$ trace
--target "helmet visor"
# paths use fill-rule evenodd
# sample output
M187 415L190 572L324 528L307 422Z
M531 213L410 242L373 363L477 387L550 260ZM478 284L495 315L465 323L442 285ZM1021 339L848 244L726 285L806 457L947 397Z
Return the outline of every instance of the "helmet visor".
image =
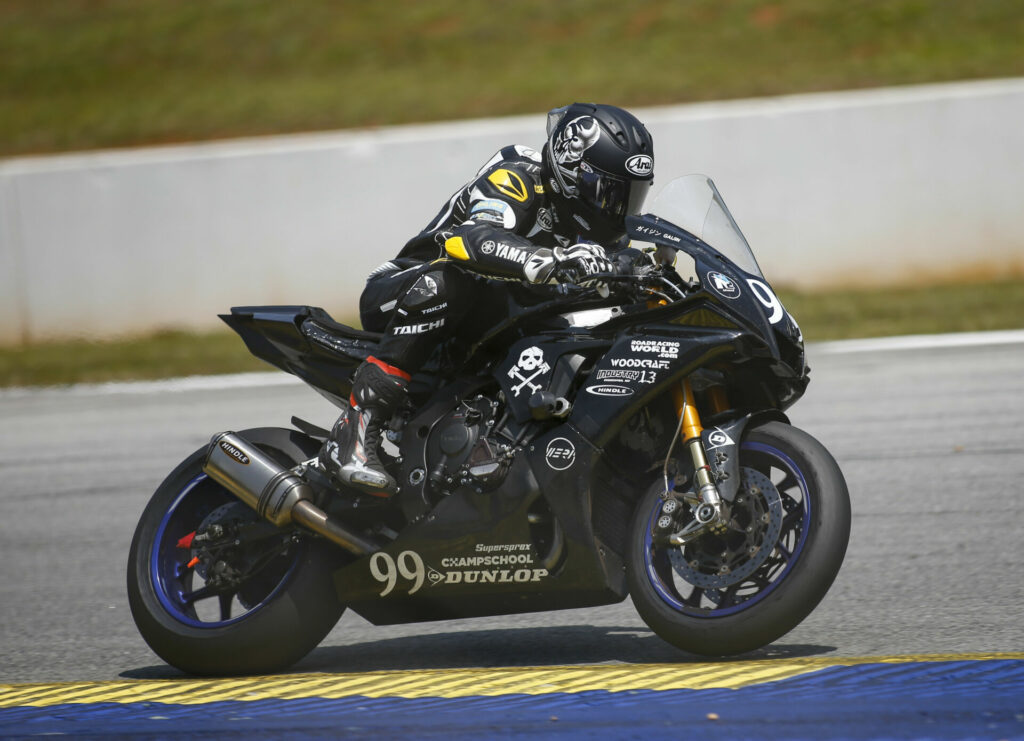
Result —
M578 174L578 195L583 202L615 223L620 223L624 221L625 216L638 214L653 181L628 179L591 169L590 173L581 167Z

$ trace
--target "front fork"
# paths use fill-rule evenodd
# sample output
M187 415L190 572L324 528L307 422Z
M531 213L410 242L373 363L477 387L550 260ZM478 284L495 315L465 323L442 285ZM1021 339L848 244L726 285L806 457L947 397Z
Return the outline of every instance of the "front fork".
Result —
M691 502L694 519L679 531L669 536L669 543L674 546L681 546L707 531L716 529L724 525L722 498L714 481L702 440L703 429L689 379L685 379L680 386L673 389L673 398L680 421L680 435L690 455L695 471L694 480L696 495ZM711 403L717 407L725 407L722 389L712 388Z

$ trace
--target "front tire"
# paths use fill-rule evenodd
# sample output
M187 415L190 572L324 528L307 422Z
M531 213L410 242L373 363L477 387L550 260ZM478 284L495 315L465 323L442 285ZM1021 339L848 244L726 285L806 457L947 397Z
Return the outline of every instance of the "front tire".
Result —
M302 658L325 637L343 613L331 575L345 562L346 554L332 544L303 533L282 531L247 546L222 549L216 560L251 576L230 588L210 586L217 565L204 562L189 536L215 523L234 528L260 522L257 514L202 472L205 446L180 464L158 488L143 512L132 542L127 571L128 600L136 625L148 645L166 662L187 673L205 676L278 672ZM275 428L259 428L238 433L287 467L316 455L319 444L298 432Z
M662 639L688 652L712 657L744 653L771 643L798 625L821 601L837 575L847 548L851 517L849 495L841 471L828 451L808 434L781 422L770 422L748 431L740 445L741 484L730 510L730 528L724 533L703 535L681 547L672 547L655 536L651 530L662 511L662 484L654 484L638 504L630 528L630 551L627 560L627 578L632 599L641 617Z

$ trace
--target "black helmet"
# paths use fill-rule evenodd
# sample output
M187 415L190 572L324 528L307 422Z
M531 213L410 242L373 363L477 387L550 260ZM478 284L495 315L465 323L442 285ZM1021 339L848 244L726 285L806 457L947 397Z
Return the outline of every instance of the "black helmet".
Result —
M564 229L568 221L581 237L606 245L621 239L625 234L624 216L638 213L653 181L653 139L641 122L625 110L609 105L575 103L548 113L547 139L543 155L544 176L557 217Z

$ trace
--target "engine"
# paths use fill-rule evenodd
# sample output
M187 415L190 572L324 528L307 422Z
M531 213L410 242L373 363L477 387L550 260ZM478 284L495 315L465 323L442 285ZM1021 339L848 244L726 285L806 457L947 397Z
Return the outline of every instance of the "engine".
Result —
M431 431L425 446L428 485L433 494L444 496L462 486L471 486L480 491L491 490L501 483L515 454L513 442L497 432L500 403L478 394L474 399L461 401L458 408L441 418Z

